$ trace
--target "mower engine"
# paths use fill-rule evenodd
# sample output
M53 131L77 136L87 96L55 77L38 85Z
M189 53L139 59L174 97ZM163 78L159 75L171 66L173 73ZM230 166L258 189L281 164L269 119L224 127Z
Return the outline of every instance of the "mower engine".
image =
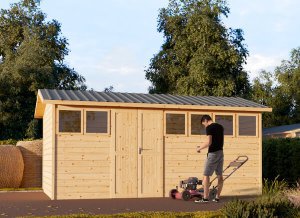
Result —
M186 180L180 181L180 187L185 190L195 190L197 189L197 185L202 185L202 180L198 180L198 178L196 177L190 177Z

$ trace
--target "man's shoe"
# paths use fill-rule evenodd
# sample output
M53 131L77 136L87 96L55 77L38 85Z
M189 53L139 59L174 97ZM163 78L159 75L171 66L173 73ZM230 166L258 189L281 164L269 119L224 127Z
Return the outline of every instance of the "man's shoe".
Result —
M215 198L211 201L218 203L220 199L219 198Z
M207 203L210 201L207 199L202 198L202 199L195 200L194 202L197 203Z

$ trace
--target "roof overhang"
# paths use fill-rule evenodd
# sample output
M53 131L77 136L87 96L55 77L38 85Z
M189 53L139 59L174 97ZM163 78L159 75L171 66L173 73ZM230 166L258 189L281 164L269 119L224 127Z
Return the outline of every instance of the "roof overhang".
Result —
M37 98L36 103L35 111L34 116L34 118L40 119L43 118L44 113L46 104L44 101L40 92L40 90L38 90Z

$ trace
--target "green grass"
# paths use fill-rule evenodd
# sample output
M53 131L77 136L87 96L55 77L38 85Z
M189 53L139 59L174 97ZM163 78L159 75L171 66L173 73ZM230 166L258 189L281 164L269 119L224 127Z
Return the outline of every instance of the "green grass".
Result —
M38 190L42 190L42 188L34 187L30 188L0 188L0 191L29 191Z
M272 181L267 180L269 179L264 179L263 188L262 192L263 196L270 196L279 195L281 194L288 189L288 185L286 181L279 181L278 178L280 176L278 176Z
M142 212L126 213L110 215L99 215L79 214L70 215L58 216L47 216L47 218L86 218L90 217L99 218L114 218L112 217L125 218L131 217L134 218L145 218L143 217L150 218L158 218L162 217L171 218L218 218L225 217L218 211L207 212L207 211L203 212L199 211L200 212L150 212Z
M16 145L18 141L30 141L39 140L43 140L41 139L37 139L29 138L25 138L27 139L22 139L18 140L14 139L0 140L0 145Z
M18 140L13 139L9 139L7 140L0 140L0 145L16 145L18 141Z

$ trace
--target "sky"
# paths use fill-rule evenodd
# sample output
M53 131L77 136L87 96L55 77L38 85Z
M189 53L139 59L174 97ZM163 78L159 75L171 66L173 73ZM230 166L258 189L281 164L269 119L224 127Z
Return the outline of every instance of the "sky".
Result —
M43 12L47 14L47 20L57 19L62 26L62 35L68 39L70 54L65 58L65 63L85 77L88 88L98 91L102 91L109 86L113 86L115 92L124 92L147 93L150 82L146 80L144 70L148 68L151 59L159 50L164 41L163 35L157 32L157 20L159 9L168 6L168 0L46 0L42 0L40 6ZM244 67L248 74L251 82L261 70L273 71L275 67L280 65L281 61L289 59L291 50L300 46L300 24L298 17L300 6L300 0L227 0L230 11L229 17L222 20L227 27L243 29L244 33L245 43L249 52L247 63ZM18 0L0 0L0 8L8 9L10 4Z

